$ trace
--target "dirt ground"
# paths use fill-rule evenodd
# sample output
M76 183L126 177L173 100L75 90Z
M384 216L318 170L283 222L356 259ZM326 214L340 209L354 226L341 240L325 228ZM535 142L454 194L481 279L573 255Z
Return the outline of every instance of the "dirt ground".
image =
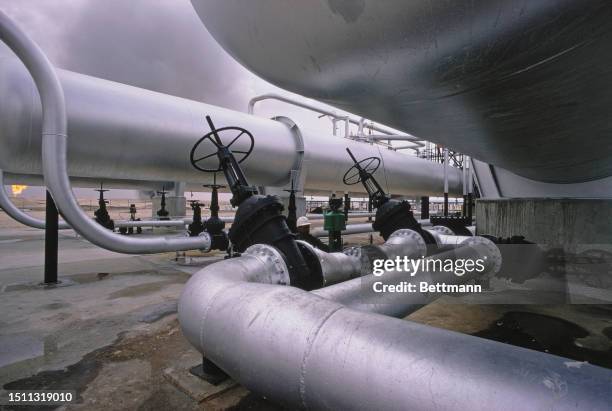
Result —
M198 267L182 267L175 261L173 253L153 256L124 256L98 249L74 234L64 233L60 236L60 276L72 286L47 290L36 286L41 277L42 234L37 230L25 229L0 212L0 312L6 313L0 320L0 342L18 338L39 342L44 345L40 353L31 354L26 359L0 367L0 385L2 389L72 389L78 392L78 403L53 408L69 410L166 410L170 409L239 410L282 410L279 406L237 385L214 397L198 402L190 391L170 377L173 371L197 365L201 356L183 337L176 317L176 302L185 282ZM612 369L612 305L457 305L441 299L409 315L408 320L564 356L579 361L585 361ZM369 234L346 237L348 245L368 243ZM110 209L115 219L128 208ZM29 409L25 407L14 408L0 405L0 409ZM9 349L20 350L19 343L14 343ZM34 209L33 214L42 217L42 210ZM223 257L219 253L208 262ZM375 235L373 241L378 243L382 240Z

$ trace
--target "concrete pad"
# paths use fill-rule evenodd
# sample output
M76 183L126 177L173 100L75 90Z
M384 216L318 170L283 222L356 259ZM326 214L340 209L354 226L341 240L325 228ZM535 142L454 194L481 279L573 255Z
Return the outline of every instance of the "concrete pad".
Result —
M234 381L229 379L215 386L191 374L188 367L182 367L176 368L172 367L164 370L163 373L165 378L178 389L199 403L216 397L239 385Z

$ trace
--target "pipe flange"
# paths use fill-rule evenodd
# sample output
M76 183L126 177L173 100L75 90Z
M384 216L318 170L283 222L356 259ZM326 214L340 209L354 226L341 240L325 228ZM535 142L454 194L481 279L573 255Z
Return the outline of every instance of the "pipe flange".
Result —
M415 231L411 229L399 229L392 233L387 240L386 243L391 244L398 240L393 239L401 239L402 244L408 238L415 247L418 256L423 256L427 255L427 245L422 235Z
M267 272L270 276L269 284L289 285L290 281L289 270L280 252L273 246L262 244L254 244L246 249L243 255L253 256L265 263L271 270Z
M463 241L460 245L475 246L479 249L484 251L484 258L486 258L488 263L493 265L492 269L488 274L493 275L500 271L502 264L502 256L500 251L498 247L490 240L484 237L478 236L473 236L475 237L470 237Z
M445 226L439 225L435 225L437 226L432 226L430 229L445 235L450 235L452 236L457 235L451 229Z

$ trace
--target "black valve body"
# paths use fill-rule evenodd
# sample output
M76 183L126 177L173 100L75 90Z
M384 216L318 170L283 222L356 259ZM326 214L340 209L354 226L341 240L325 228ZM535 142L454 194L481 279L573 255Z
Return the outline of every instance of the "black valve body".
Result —
M237 210L233 224L229 231L229 237L236 251L242 252L251 245L258 244L265 244L273 246L281 252L288 267L292 286L308 290L320 287L320 280L311 275L309 267L300 251L293 235L289 229L285 218L282 213L284 207L280 199L276 196L253 195L242 202Z
M386 241L392 233L400 229L410 229L419 233L423 238L427 244L435 244L435 240L431 234L422 228L419 222L415 219L408 202L395 199L390 199L377 208L375 220L373 224L373 229L379 232Z

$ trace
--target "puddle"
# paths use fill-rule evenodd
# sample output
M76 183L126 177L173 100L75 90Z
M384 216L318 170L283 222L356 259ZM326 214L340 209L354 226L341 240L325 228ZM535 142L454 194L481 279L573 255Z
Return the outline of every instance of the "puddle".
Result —
M612 369L612 349L601 351L592 349L582 346L577 340L592 336L587 330L571 322L558 318L541 314L526 312L513 311L505 313L502 317L491 324L489 328L478 332L472 335L484 338L564 357L578 361L586 361L592 364ZM609 339L612 334L611 326L604 330Z
M102 358L108 353L110 347L104 347L87 354L78 362L60 370L43 371L30 377L17 380L4 384L3 388L7 390L76 390L79 402L81 393L87 388L88 384L96 378L103 364ZM54 406L34 406L30 409L43 410L52 410L58 408L59 404Z

